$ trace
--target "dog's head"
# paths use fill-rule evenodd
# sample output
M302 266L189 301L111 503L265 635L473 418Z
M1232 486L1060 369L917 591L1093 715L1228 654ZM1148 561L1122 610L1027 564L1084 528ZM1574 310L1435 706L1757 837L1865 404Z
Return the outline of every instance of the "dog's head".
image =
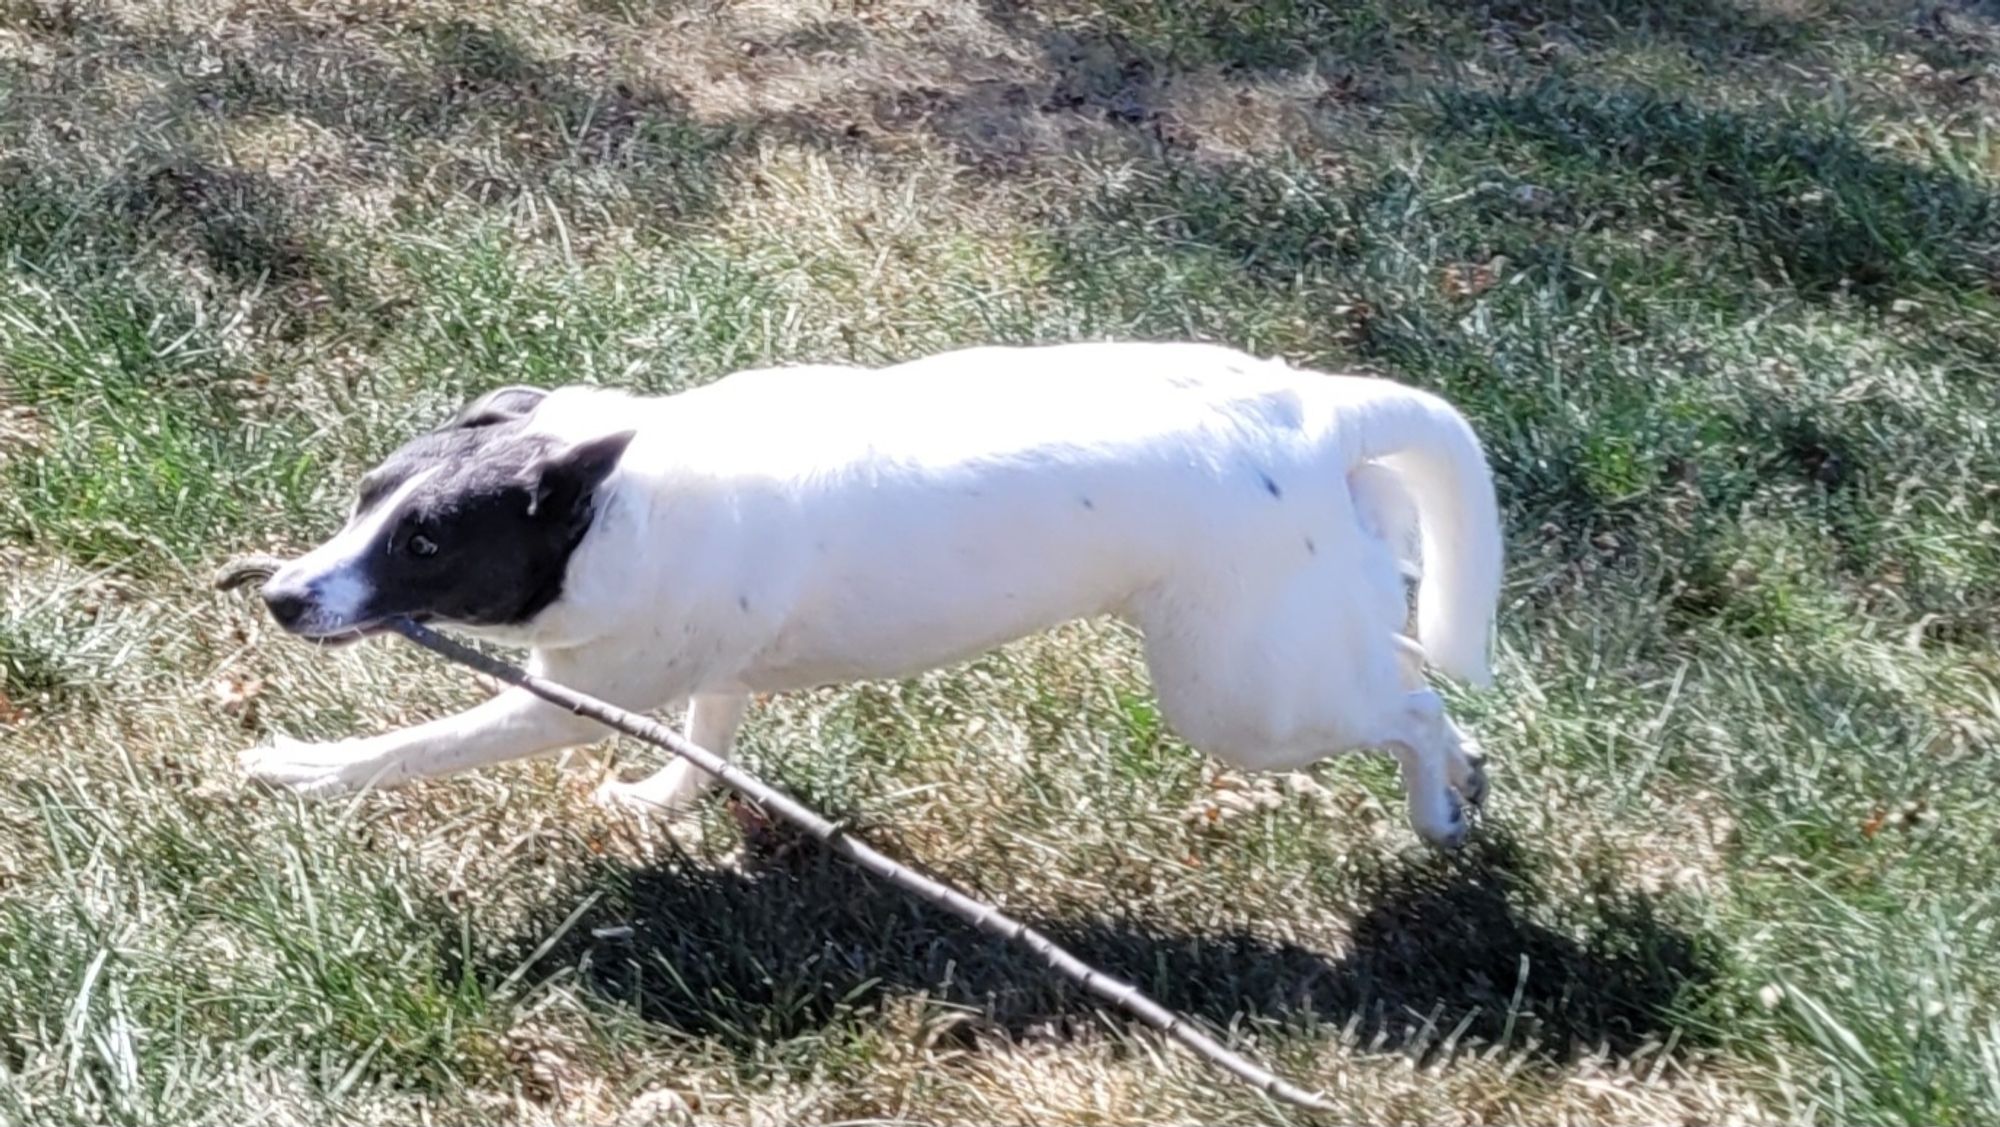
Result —
M525 625L558 598L571 555L590 527L598 488L615 467L634 434L627 431L571 442L532 430L529 418L547 394L539 389L512 387L489 393L465 407L446 424L403 445L361 479L351 517L333 538L279 570L261 588L273 618L291 633L325 642L353 640L379 630L395 616L487 627Z

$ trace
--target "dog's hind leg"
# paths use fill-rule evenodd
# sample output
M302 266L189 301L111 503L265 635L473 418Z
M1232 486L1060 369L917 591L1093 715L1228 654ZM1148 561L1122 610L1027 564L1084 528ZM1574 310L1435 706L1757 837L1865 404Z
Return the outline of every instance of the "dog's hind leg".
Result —
M515 688L457 714L377 736L324 743L306 743L275 735L272 744L251 749L240 756L240 767L249 777L316 797L339 795L369 786L389 788L420 778L437 777L593 742L608 733L602 726ZM603 672L617 667L605 661L582 664L563 651L537 652L531 665L534 672L637 711L659 704L654 685L636 684L627 677Z
M1461 846L1468 831L1464 804L1477 802L1484 794L1484 780L1477 767L1463 752L1457 731L1445 714L1441 700L1435 691L1427 688L1406 694L1401 725L1385 745L1398 762L1406 790L1409 818L1414 829L1431 844L1447 850ZM1467 793L1477 778L1476 793Z
M1195 747L1244 770L1295 770L1339 752L1373 749L1388 753L1400 766L1412 828L1423 838L1444 850L1458 847L1467 835L1465 806L1483 792L1483 784L1436 692L1424 682L1420 648L1396 632L1399 610L1393 561L1383 551L1362 574L1304 572L1277 589L1246 587L1239 604L1219 597L1185 598L1147 608L1147 661L1163 712L1175 731Z
M1411 699L1422 702L1421 708L1427 715L1434 713L1442 726L1446 779L1467 806L1481 806L1487 794L1488 785L1477 744L1444 715L1441 701L1424 678L1424 656L1421 646L1414 640L1399 634L1394 639L1398 649L1406 691Z
M629 783L613 777L600 786L593 798L608 809L643 816L670 814L685 809L715 782L715 778L679 757L647 777ZM740 694L702 694L691 698L684 728L685 739L726 759L746 712L750 698Z

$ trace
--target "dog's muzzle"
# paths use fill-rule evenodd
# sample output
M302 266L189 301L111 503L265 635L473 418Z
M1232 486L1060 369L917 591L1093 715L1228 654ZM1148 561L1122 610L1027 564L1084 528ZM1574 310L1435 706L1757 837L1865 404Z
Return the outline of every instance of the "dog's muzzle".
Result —
M359 618L329 607L315 580L294 580L281 571L265 581L260 590L260 595L273 619L288 633L323 646L337 646L354 642L386 630L388 617L380 614Z
M267 580L260 590L260 594L269 612L277 623L289 632L302 633L301 627L316 607L310 589L304 585L285 584Z
M373 622L331 631L318 629L312 620L320 607L310 584L277 579L286 569L288 561L269 555L249 555L232 559L219 568L214 577L214 587L219 590L231 590L252 582L259 583L259 593L273 619L286 631L323 646L338 646L357 641L387 629L387 622Z

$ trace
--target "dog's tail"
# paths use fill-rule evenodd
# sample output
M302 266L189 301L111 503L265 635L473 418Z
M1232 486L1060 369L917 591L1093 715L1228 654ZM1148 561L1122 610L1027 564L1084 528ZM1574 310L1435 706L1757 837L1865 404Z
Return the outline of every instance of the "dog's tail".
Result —
M1490 684L1489 646L1499 595L1503 562L1502 532L1493 484L1483 450L1470 425L1458 411L1436 395L1385 380L1370 380L1369 395L1342 411L1341 438L1358 507L1388 534L1407 524L1407 510L1413 506L1421 548L1421 574L1417 597L1417 638L1430 664L1452 677L1480 687ZM1396 483L1382 482L1380 474L1357 471L1374 462L1395 473Z

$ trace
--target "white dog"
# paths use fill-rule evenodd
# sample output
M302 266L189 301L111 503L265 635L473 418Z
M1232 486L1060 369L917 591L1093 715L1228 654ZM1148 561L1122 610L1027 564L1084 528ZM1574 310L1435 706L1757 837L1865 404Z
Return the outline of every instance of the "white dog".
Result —
M289 632L325 642L362 637L400 614L531 647L534 671L634 711L688 702L687 738L726 755L752 694L917 674L1078 617L1115 614L1138 627L1163 716L1186 742L1243 770L1291 770L1344 750L1384 750L1399 761L1414 829L1438 846L1457 846L1484 777L1423 675L1423 665L1484 685L1503 550L1491 479L1478 440L1463 418L1438 397L1385 380L1312 373L1217 346L1186 343L1094 343L965 349L880 369L816 366L751 370L681 393L652 399L595 388L500 389L403 447L363 478L352 517L333 539L283 568L262 589L271 613ZM590 742L604 730L517 689L457 715L374 737L311 745L281 738L244 756L250 775L317 794L405 782ZM599 798L627 808L678 810L712 780L678 759L644 781L607 783ZM1406 636L1410 525L1422 543L1415 640Z

